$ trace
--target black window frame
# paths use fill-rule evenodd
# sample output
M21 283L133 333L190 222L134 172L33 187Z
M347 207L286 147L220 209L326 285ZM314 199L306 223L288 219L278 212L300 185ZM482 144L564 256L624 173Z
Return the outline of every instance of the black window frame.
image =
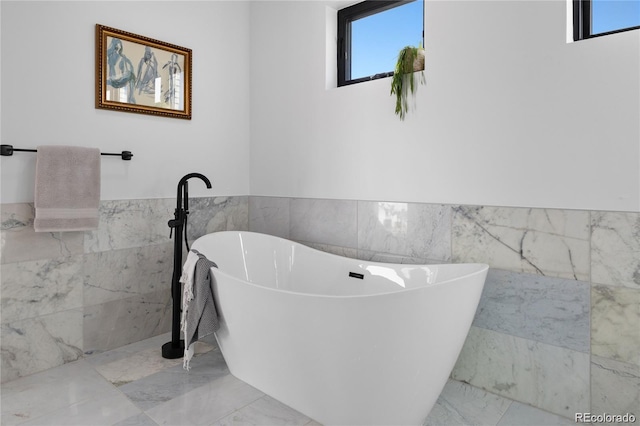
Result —
M629 27L601 33L593 34L592 31L592 0L573 0L573 37L574 41L578 41L617 33L640 29L640 25L638 26Z
M338 87L393 76L393 71L380 73L370 76L363 77L356 79L351 79L351 23L356 20L416 1L417 0L366 0L362 2L342 9L338 11L337 26L337 59ZM424 6L423 4L422 23L422 40L424 45Z

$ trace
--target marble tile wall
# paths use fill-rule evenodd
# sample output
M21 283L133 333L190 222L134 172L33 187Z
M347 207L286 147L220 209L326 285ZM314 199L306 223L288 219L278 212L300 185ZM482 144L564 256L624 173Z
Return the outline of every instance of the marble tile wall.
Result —
M262 197L251 196L249 202L249 230L291 239L327 251L351 257L381 261L392 261L402 263L430 263L451 261L451 225L452 209L448 206L411 203L383 203L363 201Z
M560 210L488 207L455 206L454 209L452 254L454 261L480 261L488 263L494 268L542 275L580 280L589 280L589 212Z
M353 258L396 263L487 262L492 267L468 338L451 377L495 393L570 418L577 411L617 413L638 411L640 400L640 213L600 212L363 201L241 196L192 199L188 236L190 240L210 232L232 229L257 231L296 240L322 250ZM94 232L33 233L33 205L28 203L3 205L0 237L2 382L169 331L170 325L170 284L173 251L167 221L173 217L174 199L108 201L102 202L100 228Z
M640 405L640 213L591 212L591 272L592 276L591 305L591 388L592 410L599 412L638 412Z
M452 374L452 378L571 419L576 412L640 414L640 213L585 211L341 200L331 200L252 196L249 200L249 229L298 241L318 249L349 257L378 261L403 263L484 262L492 266L469 336Z
M173 265L173 243L169 236L168 220L173 218L176 200L169 199L102 201L100 208L100 225L98 230L83 232L35 233L33 229L33 203L1 204L0 296L1 310L0 318L1 372L2 383L75 360L87 354L101 352L167 332L171 326L171 299L170 290ZM190 203L188 236L192 240L208 232L248 228L248 196L193 198Z

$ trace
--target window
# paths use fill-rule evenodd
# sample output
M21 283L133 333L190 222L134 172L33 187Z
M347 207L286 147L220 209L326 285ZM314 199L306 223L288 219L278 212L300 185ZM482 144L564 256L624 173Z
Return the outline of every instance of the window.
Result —
M573 27L574 41L640 28L640 0L573 0Z
M424 29L424 0L369 0L338 11L338 86L342 86L384 77L392 76L399 51L407 45L423 45Z

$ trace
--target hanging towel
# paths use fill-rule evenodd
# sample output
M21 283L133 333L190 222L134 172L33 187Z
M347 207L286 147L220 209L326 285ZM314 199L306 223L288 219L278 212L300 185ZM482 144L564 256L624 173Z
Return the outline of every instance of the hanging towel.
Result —
M192 281L185 284L183 288L183 306L182 331L184 332L185 346L183 361L183 366L186 370L190 369L190 361L194 353L194 345L197 340L212 334L220 328L220 324L217 313L213 292L213 277L211 271L212 266L217 268L217 264L195 250L191 250L198 258L195 265L195 270Z
M182 298L181 315L181 331L185 332L186 322L186 315L188 311L189 304L193 299L193 283L196 265L199 259L199 252L195 250L190 250L187 256L187 258L183 266L182 273L179 282L183 284L182 290L183 292Z
M79 231L97 229L99 220L98 211L100 199L100 150L95 148L50 145L37 147L37 156L35 180L35 214L34 227L36 232Z

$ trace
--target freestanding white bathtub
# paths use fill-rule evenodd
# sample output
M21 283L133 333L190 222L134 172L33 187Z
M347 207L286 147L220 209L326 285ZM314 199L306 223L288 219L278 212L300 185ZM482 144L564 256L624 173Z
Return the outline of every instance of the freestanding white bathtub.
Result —
M212 269L215 278L214 293L222 324L215 336L232 375L324 425L402 425L421 424L431 410L444 386L460 352L475 313L489 266L482 264L408 265L367 262L328 254L285 239L249 232L218 232L201 237L191 246L219 265Z

